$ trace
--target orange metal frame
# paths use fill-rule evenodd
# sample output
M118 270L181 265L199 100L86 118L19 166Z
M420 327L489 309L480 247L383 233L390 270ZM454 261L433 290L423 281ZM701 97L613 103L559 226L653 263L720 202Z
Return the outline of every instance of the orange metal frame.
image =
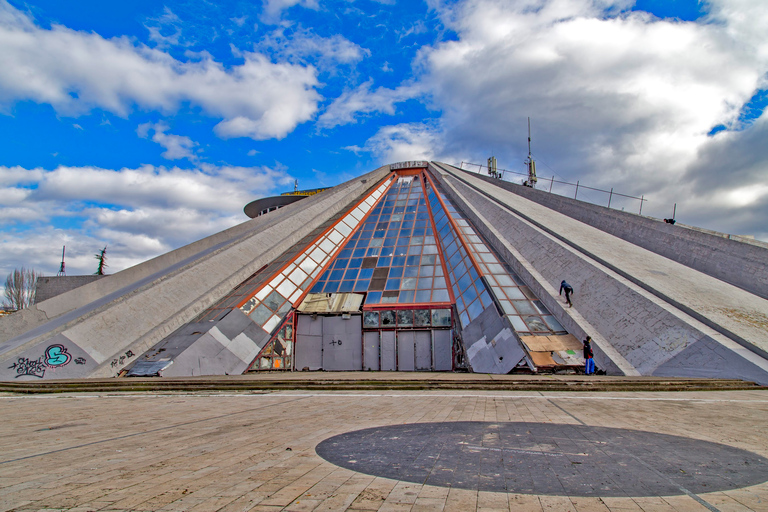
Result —
M429 200L425 184L422 181L422 187L432 227L436 243L440 257L445 281L448 289L452 305L456 303L456 298L450 283L449 270L446 263L446 259L442 248L442 244L439 238L439 234L436 227L434 217ZM426 171L424 173L425 179L428 179ZM437 189L435 188L436 196L437 194Z
M465 240L463 232L461 231L453 218L450 214L450 210L446 206L439 194L439 190L430 176L427 176L433 188L434 188L437 199L443 207L447 218L457 234L463 246L474 266L480 276L485 276L485 274L479 266L477 261L474 257L467 241ZM454 301L455 303L455 296Z
M294 257L290 259L283 265L269 276L268 282L290 265L311 245L323 237L335 227L348 213L352 211L369 197L371 191L345 211L343 216L306 244L303 250ZM333 261L335 255L348 243L346 242L332 254L328 264L324 266L316 279L312 281L305 292L297 299L296 303L300 303L317 280ZM382 194L379 199L384 196L391 186L391 176L387 176L372 187L374 191L386 180L390 180L390 185ZM262 286L235 307L239 308L251 299L264 286ZM362 218L358 226L363 223L378 202L377 200L366 215ZM356 227L348 236L352 236L357 229Z

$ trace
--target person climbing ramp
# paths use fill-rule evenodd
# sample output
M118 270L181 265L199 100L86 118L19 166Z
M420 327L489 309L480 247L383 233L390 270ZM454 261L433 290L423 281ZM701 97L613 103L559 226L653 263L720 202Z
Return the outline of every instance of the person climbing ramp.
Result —
M572 303L570 297L570 295L574 293L573 287L564 280L560 284L560 296L565 292L565 299L567 304L572 308Z

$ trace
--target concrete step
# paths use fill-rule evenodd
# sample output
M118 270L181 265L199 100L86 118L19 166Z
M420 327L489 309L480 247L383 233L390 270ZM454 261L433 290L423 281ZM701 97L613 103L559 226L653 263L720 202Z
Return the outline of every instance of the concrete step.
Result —
M0 392L19 394L62 393L159 392L199 392L212 391L263 392L287 390L337 391L400 390L433 390L540 391L704 391L765 389L755 383L736 379L707 379L586 376L494 376L492 380L485 376L475 377L471 374L421 377L416 378L371 376L367 373L350 373L342 377L319 374L293 374L289 377L271 375L186 378L131 378L64 380L39 382L0 382Z

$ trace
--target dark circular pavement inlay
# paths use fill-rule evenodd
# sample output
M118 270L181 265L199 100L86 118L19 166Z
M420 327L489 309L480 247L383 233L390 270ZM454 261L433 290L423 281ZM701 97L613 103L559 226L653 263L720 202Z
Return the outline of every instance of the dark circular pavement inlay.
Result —
M552 495L617 497L661 496L720 491L758 484L768 480L768 459L751 452L720 444L676 436L624 429L558 424L521 423L452 422L395 425L361 430L338 435L321 442L316 449L317 454L334 464L366 474L431 485L477 490Z

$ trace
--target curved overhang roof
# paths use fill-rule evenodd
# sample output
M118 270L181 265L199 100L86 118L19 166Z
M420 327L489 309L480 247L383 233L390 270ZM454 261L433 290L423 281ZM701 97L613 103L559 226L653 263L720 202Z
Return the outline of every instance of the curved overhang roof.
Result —
M299 195L281 196L275 196L258 199L247 204L244 208L244 212L248 217L253 218L257 217L261 211L277 207L279 208L303 199L308 196Z

